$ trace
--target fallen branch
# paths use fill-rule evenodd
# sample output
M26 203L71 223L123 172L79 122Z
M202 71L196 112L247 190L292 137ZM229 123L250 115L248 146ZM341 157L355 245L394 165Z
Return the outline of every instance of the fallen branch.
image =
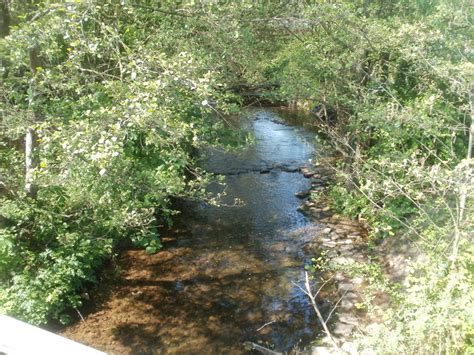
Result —
M269 325L276 322L275 320L271 321L270 321L266 323L257 329L257 332L261 330L268 325Z
M312 294L311 288L309 282L309 277L307 272L305 270L305 289L298 285L296 286L299 288L308 296L310 300L314 310L317 316L323 327L324 331L330 340L332 344L338 352L342 352L339 346L333 337L327 326L326 322L323 317L317 305L315 298L321 290L323 286L327 283L327 281L320 287L315 295Z
M327 323L330 319L333 313L336 309L339 304L348 292L350 290L346 290L342 296L341 296L332 309L329 314L328 317L327 317L325 322Z
M81 319L82 322L85 322L85 320L83 316L80 311L76 308L75 309Z
M251 350L255 350L267 355L283 355L282 353L278 352L272 350L255 343L248 341L247 341L243 343L243 344L246 350L251 351Z

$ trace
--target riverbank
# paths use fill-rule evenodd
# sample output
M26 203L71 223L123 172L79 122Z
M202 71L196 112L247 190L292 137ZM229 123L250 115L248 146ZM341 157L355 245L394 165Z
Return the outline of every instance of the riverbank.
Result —
M410 239L401 237L396 239L390 238L369 247L368 232L369 227L366 223L348 218L334 212L331 207L331 200L328 195L331 188L337 182L335 165L340 158L332 154L329 148L324 155L319 155L312 167L302 169L301 173L311 181L311 188L297 195L304 200L298 210L319 226L312 231L313 236L304 246L304 253L314 256L312 271L316 274L323 274L322 280L318 282L321 294L329 300L332 306L329 316L326 320L333 338L339 346L337 350L328 336L318 339L313 346L305 350L314 355L337 354L375 354L375 351L360 348L358 337L366 333L371 324L380 323L384 318L384 313L392 304L389 287L385 289L380 288L381 283L404 286L412 263L420 261L425 257ZM370 287L376 277L378 288ZM332 291L325 293L325 288Z
M298 209L306 216L321 226L312 240L305 245L305 252L315 256L314 264L315 270L323 273L327 283L324 287L332 288L335 292L329 294L333 308L330 315L326 320L331 330L332 335L344 351L355 354L356 350L350 342L352 335L364 328L368 321L366 311L363 306L364 302L363 295L367 286L367 281L361 276L356 276L351 272L356 265L367 265L369 261L367 250L367 231L361 223L334 213L331 208L330 201L327 195L331 186L335 182L333 166L338 158L327 156L318 158L316 164L312 167L302 171L305 177L311 180L311 188L308 192L308 197ZM312 354L322 354L332 351L333 347L328 337L318 341L318 346L313 346L311 350Z

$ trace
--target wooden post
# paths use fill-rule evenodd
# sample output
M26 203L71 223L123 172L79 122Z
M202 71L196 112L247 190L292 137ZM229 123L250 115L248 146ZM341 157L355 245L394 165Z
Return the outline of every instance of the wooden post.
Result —
M33 75L30 84L30 90L29 103L30 111L28 117L28 125L25 140L25 192L32 198L36 198L37 192L37 187L33 181L33 174L38 164L38 160L35 154L35 150L37 146L37 141L36 132L34 127L35 123L39 121L41 117L41 115L36 102L37 97L35 87L36 76L38 67L40 67L39 62L39 46L35 45L29 49L29 53L30 69Z

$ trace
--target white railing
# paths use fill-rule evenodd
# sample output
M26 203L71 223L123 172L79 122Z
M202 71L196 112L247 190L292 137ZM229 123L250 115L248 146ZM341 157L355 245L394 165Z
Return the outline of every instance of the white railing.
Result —
M15 355L105 355L105 353L42 329L4 315L0 315L0 354Z

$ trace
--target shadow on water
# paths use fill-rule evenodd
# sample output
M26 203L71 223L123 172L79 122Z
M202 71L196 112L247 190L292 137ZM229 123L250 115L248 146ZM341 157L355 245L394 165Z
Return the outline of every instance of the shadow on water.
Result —
M67 335L113 353L155 354L160 353L246 353L241 344L245 341L260 342L279 351L288 351L300 342L304 344L315 337L319 327L306 297L293 283L302 280L304 259L301 250L309 234L297 232L311 227L305 217L296 211L301 201L295 197L295 193L309 188L310 182L300 174L287 172L308 164L314 153L311 134L301 128L285 124L275 113L263 110L256 112L247 124L255 136L255 144L241 151L231 153L215 150L204 151L206 169L226 175L226 195L223 202L231 205L236 197L245 203L240 207L216 207L194 202L183 202L174 228L163 236L163 250L151 256L140 250L130 250L122 254L120 262L122 273L109 298L100 310L89 315L86 322L66 330ZM221 186L213 186L218 193Z

